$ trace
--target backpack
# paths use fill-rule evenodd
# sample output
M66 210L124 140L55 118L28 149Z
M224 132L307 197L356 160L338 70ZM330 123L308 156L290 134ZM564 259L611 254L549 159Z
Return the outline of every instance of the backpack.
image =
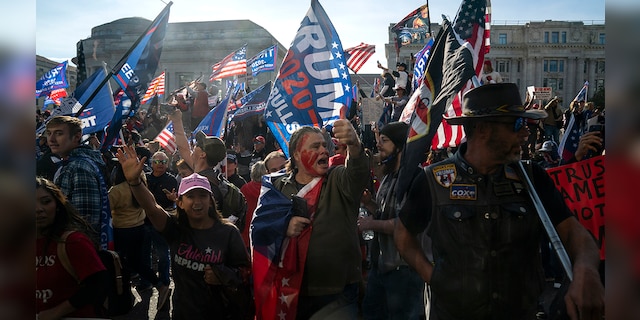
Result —
M241 233L245 226L245 217L247 209L247 203L245 198L238 187L227 180L219 173L211 169L207 169L198 173L204 176L209 180L212 190L213 196L216 201L217 208L222 214L223 218L228 218L232 215L238 218L234 223Z
M221 212L223 212L223 216L228 217L230 214L235 216L239 219L234 223L241 233L245 226L245 217L247 209L247 203L245 198L238 187L223 178L218 186L223 197Z
M106 288L106 298L103 304L107 316L117 316L129 313L133 307L134 303L134 297L131 288L130 275L122 266L121 258L117 252L109 250L98 250L97 252L108 273L108 284ZM65 242L67 238L73 231L67 231L61 236L62 241L58 243L57 250L58 256L63 267L75 279L79 282L77 275L71 264L67 254Z

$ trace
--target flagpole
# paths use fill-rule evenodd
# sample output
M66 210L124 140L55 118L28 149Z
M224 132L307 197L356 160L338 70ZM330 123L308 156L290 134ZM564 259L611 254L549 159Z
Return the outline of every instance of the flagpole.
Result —
M158 20L170 7L173 3L171 0L166 6L135 42L124 55L114 68L108 72L107 76L103 80L92 93L74 116L75 117L79 117L79 116L85 108L95 97L102 88L110 79L113 75L115 70L119 70L122 66L128 57L134 49L146 35L149 31L153 25L155 25Z

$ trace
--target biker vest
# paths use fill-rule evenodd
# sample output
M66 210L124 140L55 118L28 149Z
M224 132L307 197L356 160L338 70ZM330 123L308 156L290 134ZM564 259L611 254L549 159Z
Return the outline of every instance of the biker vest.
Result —
M441 319L527 319L535 315L538 297L543 289L543 274L539 252L539 246L543 229L522 181L518 176L516 166L506 165L495 173L488 175L478 175L462 156L466 148L464 144L455 156L426 168L425 172L432 196L432 216L427 231L433 241L434 269L430 284L433 292L433 312Z

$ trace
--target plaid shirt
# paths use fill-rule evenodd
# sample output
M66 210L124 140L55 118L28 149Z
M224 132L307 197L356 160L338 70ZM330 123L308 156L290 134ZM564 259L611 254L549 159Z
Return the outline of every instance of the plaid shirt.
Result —
M102 207L101 196L108 196L107 190L101 190L99 179L97 175L102 173L96 171L92 165L87 161L93 161L99 168L105 166L100 153L85 146L80 146L72 151L68 159L61 162L61 166L55 176L54 181L61 189L80 214L92 227L97 232L101 231L100 220L101 209Z

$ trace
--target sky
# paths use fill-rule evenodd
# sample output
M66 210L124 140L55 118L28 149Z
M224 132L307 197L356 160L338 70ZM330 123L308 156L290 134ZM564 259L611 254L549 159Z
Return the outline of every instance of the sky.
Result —
M57 61L69 60L76 55L76 42L91 36L91 28L119 19L129 17L140 17L153 20L166 5L161 0L36 0L36 54ZM358 73L378 73L377 60L386 66L385 44L389 42L388 26L397 22L426 1L388 0L319 0L337 31L344 49L363 43L376 45L376 52ZM258 0L215 1L174 0L168 22L182 22L248 19L266 29L282 44L288 48L303 18L310 7L311 0L272 1ZM575 21L605 20L605 4L603 0L492 0L492 23L497 24L520 24L530 21L556 20ZM443 14L453 21L461 1L432 0L429 5L432 22L441 23Z

